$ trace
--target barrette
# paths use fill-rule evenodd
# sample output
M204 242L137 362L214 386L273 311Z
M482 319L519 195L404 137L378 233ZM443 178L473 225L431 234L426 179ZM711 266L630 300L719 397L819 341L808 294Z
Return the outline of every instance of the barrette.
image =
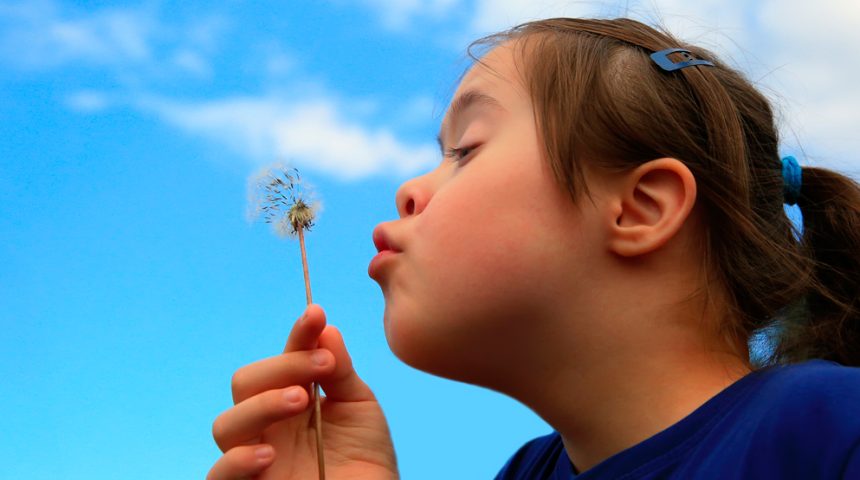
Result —
M704 65L705 66L715 66L709 61L694 58L690 51L682 48L673 48L658 51L651 54L650 57L656 64L664 70L669 72L692 66ZM668 56L674 53L680 53L684 60L677 62L673 62Z

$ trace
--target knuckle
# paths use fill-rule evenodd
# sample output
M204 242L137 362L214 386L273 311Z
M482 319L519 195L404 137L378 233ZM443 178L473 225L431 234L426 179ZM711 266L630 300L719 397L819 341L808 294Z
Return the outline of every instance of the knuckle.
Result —
M239 397L241 393L243 393L246 387L247 381L246 382L247 374L244 366L236 371L233 375L231 379L231 390L233 394L234 398Z
M222 444L224 436L224 423L223 419L220 415L213 423L212 429L212 433L214 440L219 447L223 452Z

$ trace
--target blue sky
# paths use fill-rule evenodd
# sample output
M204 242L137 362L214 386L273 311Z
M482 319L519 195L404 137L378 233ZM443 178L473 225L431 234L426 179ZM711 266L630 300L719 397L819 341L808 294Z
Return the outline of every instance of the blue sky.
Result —
M860 93L857 89L860 10L853 2L741 1L566 2L463 0L396 0L269 2L79 2L0 1L0 318L0 376L0 457L4 477L91 479L201 478L220 454L210 435L212 420L231 405L229 381L237 367L279 353L293 320L303 310L304 300L298 245L246 220L246 180L261 167L278 160L292 162L315 187L325 207L308 241L314 297L343 333L359 372L375 391L389 419L403 476L407 479L489 478L524 440L548 431L548 427L510 399L470 386L438 379L403 365L387 350L382 330L382 296L365 271L375 250L369 237L373 226L396 215L393 199L398 184L439 161L434 138L441 115L465 63L462 50L472 38L533 18L560 15L615 15L626 11L639 18L661 20L681 35L715 49L745 71L773 97L781 113L785 152L797 155L803 164L820 164L856 173L859 158Z

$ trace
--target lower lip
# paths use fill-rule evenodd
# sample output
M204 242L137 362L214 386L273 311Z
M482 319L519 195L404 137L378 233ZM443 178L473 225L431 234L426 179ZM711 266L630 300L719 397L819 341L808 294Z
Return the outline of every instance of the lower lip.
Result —
M394 251L390 250L383 250L373 257L368 267L368 273L370 277L376 279L381 272L381 270L384 266L392 257L398 253Z

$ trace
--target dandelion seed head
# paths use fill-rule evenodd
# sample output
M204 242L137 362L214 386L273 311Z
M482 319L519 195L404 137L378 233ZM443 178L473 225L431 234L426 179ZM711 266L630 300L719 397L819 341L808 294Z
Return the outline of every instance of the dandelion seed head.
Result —
M274 231L278 236L283 238L287 237L291 237L295 235L292 226L287 217L281 217L278 221L273 223L272 226Z
M248 187L248 209L247 216L250 221L260 219L271 224L276 234L280 236L296 236L299 230L309 231L313 226L319 209L316 207L321 204L313 192L303 180L295 168L289 168L281 163L276 163L260 170L249 178Z

